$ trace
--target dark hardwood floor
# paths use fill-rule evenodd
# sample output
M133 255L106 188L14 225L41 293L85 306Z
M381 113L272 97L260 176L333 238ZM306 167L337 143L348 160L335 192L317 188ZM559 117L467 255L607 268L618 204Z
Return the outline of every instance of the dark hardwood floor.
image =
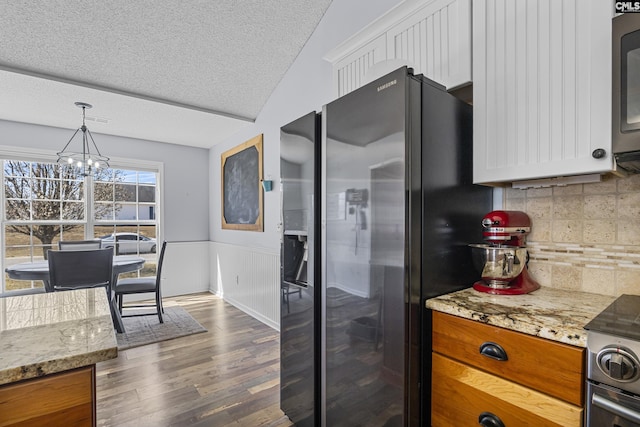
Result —
M99 426L237 426L244 427L265 426L280 427L293 425L279 408L279 333L213 295L204 293L194 295L164 299L165 307L176 305L183 307L209 331L203 333L121 351L117 359L99 363L97 367L97 417Z

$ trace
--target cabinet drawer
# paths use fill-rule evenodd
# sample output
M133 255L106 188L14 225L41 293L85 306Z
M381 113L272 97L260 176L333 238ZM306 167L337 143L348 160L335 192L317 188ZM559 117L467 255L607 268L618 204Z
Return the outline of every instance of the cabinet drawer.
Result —
M449 426L453 427L478 425L480 414L488 412L499 418L506 427L535 426L580 427L582 422L583 412L581 408L546 395L463 364L433 352L432 421L432 427Z
M439 312L433 312L433 351L437 352L486 371L582 407L583 403L584 385L583 375L584 369L584 349L524 334ZM480 353L480 347L485 343L494 343L503 348L507 356L507 361L495 360Z
M27 380L13 384L3 385L0 389L0 426L18 425L23 426L59 425L72 426L95 426L95 365L74 370Z

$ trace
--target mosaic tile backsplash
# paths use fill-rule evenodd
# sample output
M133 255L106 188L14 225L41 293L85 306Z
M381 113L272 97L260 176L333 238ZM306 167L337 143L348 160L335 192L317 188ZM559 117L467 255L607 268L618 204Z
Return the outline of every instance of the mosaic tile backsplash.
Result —
M506 210L520 210L526 212L532 220L532 230L527 242L530 257L529 268L531 275L543 286L615 296L623 294L640 294L640 175L633 175L624 178L604 177L602 182L557 187L521 190L508 188L504 193L504 205Z

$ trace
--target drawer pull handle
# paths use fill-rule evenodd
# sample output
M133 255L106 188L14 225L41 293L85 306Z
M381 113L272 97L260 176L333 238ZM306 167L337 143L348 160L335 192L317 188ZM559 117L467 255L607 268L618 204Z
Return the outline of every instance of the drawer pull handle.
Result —
M484 342L480 347L479 351L483 355L492 359L500 361L507 361L508 357L506 352L499 344L492 342Z
M484 412L479 415L478 421L480 426L487 427L505 427L504 423L500 419L499 417L492 413L488 412Z

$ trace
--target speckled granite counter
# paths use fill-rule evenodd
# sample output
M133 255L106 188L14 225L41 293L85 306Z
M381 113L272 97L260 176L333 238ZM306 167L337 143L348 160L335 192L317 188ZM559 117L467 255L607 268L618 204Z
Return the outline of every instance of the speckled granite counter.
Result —
M527 295L501 296L478 292L471 288L427 300L426 307L438 311L496 326L576 346L586 347L586 332L582 327L614 301L616 297L573 291L567 291L543 287Z
M103 288L0 298L0 384L4 384L55 373L90 365L117 357L117 345L107 297Z

